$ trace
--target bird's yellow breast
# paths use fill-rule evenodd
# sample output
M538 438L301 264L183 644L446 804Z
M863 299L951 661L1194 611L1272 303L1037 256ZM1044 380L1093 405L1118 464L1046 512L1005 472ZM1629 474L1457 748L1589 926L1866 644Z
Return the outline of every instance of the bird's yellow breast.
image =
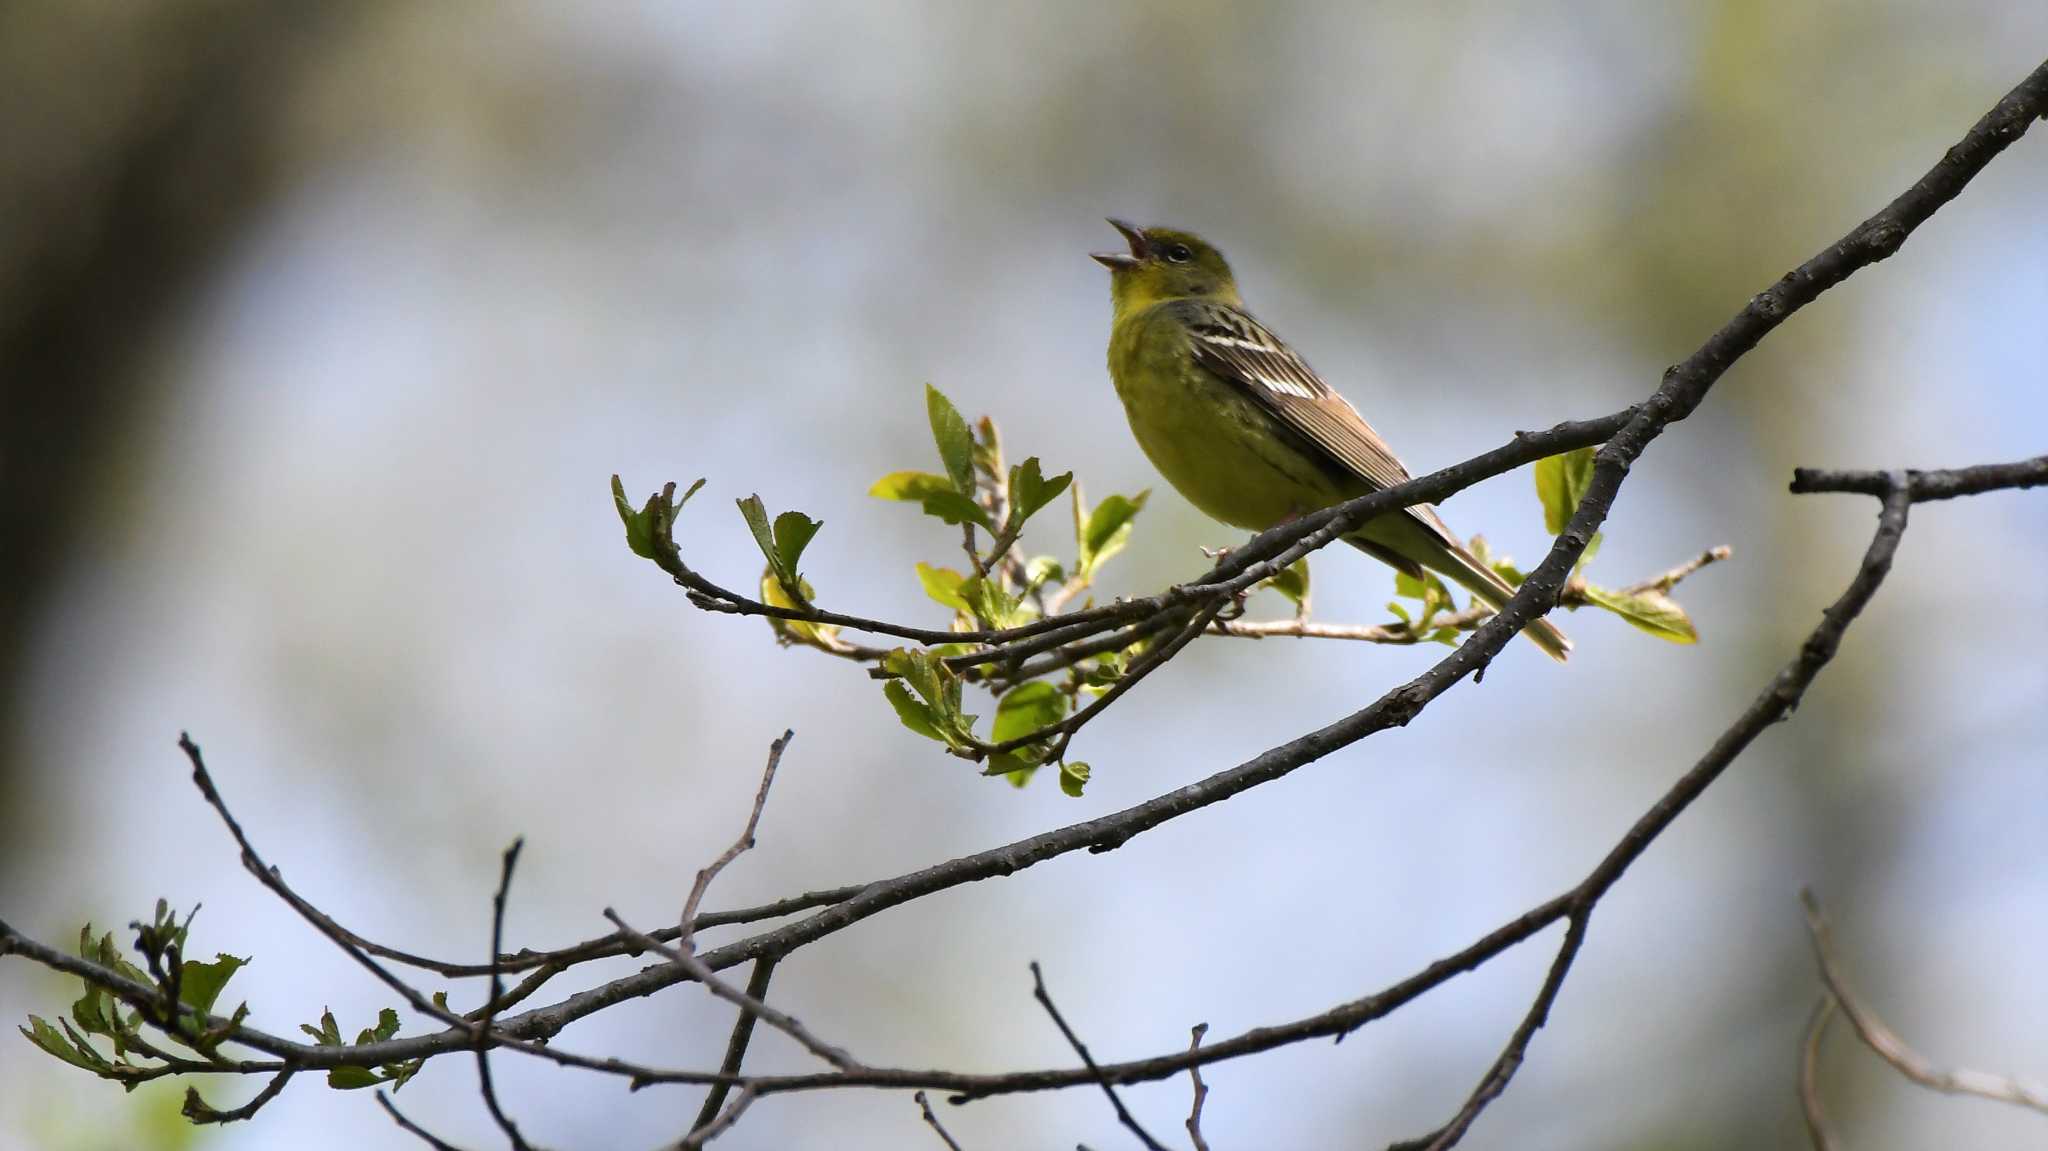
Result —
M1201 366L1194 357L1189 337L1161 304L1120 318L1113 329L1109 352L1109 371L1140 447L1168 482L1203 513L1233 526L1256 531L1364 492L1364 485L1340 480L1254 399Z

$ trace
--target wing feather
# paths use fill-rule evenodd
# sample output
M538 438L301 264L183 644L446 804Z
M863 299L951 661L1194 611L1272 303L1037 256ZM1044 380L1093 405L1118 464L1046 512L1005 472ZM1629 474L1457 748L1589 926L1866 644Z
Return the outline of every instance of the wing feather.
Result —
M1198 363L1243 388L1284 424L1299 433L1333 461L1376 490L1408 481L1411 475L1381 437L1347 400L1326 384L1299 354L1250 314L1240 309L1212 303L1189 301L1186 319ZM1462 546L1430 505L1408 507L1407 512L1453 546Z

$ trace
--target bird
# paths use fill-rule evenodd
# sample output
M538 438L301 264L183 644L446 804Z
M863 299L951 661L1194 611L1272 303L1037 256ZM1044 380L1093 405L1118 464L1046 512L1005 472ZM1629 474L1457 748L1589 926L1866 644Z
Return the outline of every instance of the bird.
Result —
M1233 527L1260 532L1307 513L1407 481L1412 476L1373 427L1292 348L1246 309L1228 263L1218 248L1191 232L1167 227L1142 228L1111 217L1130 250L1090 254L1110 270L1114 311L1107 360L1112 381L1141 449L1168 482L1204 514ZM1420 504L1376 517L1345 535L1345 542L1405 574L1422 579L1424 568L1447 577L1495 609L1504 606L1514 589L1466 546L1431 505ZM1573 645L1553 623L1537 618L1522 633L1561 663Z

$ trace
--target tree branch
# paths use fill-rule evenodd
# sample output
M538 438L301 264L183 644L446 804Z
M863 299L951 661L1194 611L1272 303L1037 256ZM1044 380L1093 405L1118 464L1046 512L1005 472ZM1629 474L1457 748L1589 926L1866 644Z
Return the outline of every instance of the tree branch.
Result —
M921 1112L923 1119L932 1129L951 1151L963 1151L962 1147L943 1126L932 1108L925 1091L916 1091L913 1097Z
M1166 1151L1165 1147L1149 1134L1128 1110L1112 1084L1105 1076L1085 1045L1060 1013L1046 989L1040 965L1035 960L1029 965L1033 980L1033 996L1050 1017L1110 1101L1120 1123L1133 1133L1149 1151Z
M1835 1151L1836 1145L1826 1118L1818 1084L1818 1059L1824 1035L1838 1007L1836 997L1824 994L1812 1014L1802 1040L1799 1070L1799 1091L1802 1113L1814 1151Z
M2048 1116L2048 1089L2009 1077L1962 1068L1946 1069L1937 1066L1916 1051L1859 998L1842 973L1834 948L1830 926L1819 902L1810 890L1801 890L1800 897L1820 973L1828 991L1864 1045L1911 1082L1944 1094L1966 1095L2014 1105Z
M492 1077L489 1060L490 1038L498 1001L504 995L501 979L496 969L503 942L503 924L510 883L523 845L523 839L515 839L503 854L500 883L494 896L490 952L493 969L489 982L489 997L483 1018L476 1031L475 1049L480 1090L488 1111L515 1151L533 1150L499 1102Z

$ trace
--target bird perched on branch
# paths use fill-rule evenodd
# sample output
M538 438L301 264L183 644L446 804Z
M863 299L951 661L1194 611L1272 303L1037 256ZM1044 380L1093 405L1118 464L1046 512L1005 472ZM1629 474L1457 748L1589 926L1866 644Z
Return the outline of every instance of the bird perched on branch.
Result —
M1226 260L1216 248L1190 232L1158 227L1142 229L1111 218L1130 251L1092 254L1112 272L1114 315L1108 357L1110 373L1140 447L1169 482L1197 508L1225 524L1255 531L1412 478L1385 442L1346 400L1326 384L1303 358L1245 309ZM1380 515L1348 534L1345 541L1402 572L1420 578L1425 568L1447 577L1497 609L1506 603L1514 588L1475 556L1429 504ZM1539 618L1522 633L1560 662L1572 646L1556 626Z

